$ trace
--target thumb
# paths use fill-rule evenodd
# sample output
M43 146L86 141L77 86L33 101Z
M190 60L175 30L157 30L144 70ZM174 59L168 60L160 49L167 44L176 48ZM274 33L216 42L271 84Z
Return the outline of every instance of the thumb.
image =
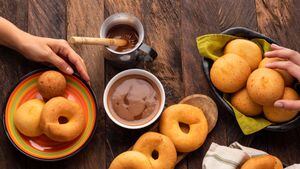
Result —
M300 100L277 100L274 104L275 107L288 109L293 110L300 110Z
M49 57L49 62L58 68L58 69L67 74L73 74L74 72L74 71L70 65L64 60L58 56L53 52L52 51Z

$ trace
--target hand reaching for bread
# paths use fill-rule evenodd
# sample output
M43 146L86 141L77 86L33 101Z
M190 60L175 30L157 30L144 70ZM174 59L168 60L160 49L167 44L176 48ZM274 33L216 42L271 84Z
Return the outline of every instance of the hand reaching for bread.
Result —
M73 64L76 69L83 79L89 82L89 76L84 62L82 58L71 48L66 40L60 39L56 39L40 37L35 36L28 34L22 38L27 42L20 46L19 51L28 59L33 61L40 62L49 63L57 67L58 69L67 74L73 74L74 72L73 68L71 67L69 63Z
M266 63L265 67L275 69L279 69L287 71L288 73L294 77L299 81L300 81L300 56L299 52L274 44L272 44L271 47L271 51L265 53L265 57L272 58L278 58L283 59L269 63ZM282 100L277 100L274 104L275 107L290 109L295 110L300 110L300 100L286 100L280 99Z
M13 24L4 18L0 17L0 44L18 51L24 55L28 59L33 61L45 63L49 63L55 66L63 72L67 74L73 74L74 70L69 63L70 63L76 68L78 72L82 77L82 78L88 82L90 81L85 64L83 60L70 46L65 40L61 39L56 39L40 37L32 35L23 31L18 28Z

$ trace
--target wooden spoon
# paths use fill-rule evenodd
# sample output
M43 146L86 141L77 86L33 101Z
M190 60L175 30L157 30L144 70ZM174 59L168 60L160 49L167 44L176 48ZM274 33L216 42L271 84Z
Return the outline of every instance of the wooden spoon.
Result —
M96 45L113 46L126 46L128 42L128 41L124 39L120 39L104 38L100 38L84 37L80 37L72 36L74 37L70 37L68 41L72 44L79 44Z

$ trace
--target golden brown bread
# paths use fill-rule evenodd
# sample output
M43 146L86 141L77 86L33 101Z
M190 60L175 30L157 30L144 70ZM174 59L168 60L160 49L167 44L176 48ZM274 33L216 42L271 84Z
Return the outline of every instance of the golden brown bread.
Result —
M247 91L251 99L258 104L263 105L272 105L275 101L279 99L283 96L284 88L284 81L280 74L276 71L268 68L259 68L252 72L247 81Z
M241 169L283 169L283 166L281 162L277 157L270 155L261 155L263 156L253 157L248 160L242 165Z
M212 82L216 88L223 92L228 93L233 93L239 90L245 86L249 75L250 75L251 71L251 70L247 62L239 56L234 54L225 54L225 55L217 59L212 66L211 70L210 71L210 77Z
M218 116L218 109L216 104L214 101L214 100L207 96L202 94L195 94L188 96L183 99L178 103L183 104L187 104L200 108L203 112L205 116L208 123L208 132L211 132L212 130L215 126L217 122Z
M253 101L252 100L249 96L247 91L246 88L243 88L243 89L233 94L233 95L231 98L231 104L238 110L242 113L247 116L254 116L258 115L262 113L262 106L258 104Z
M70 141L74 139L80 135L85 128L85 117L82 110L81 106L74 102L62 97L54 97L47 102L43 108L41 117L40 126L44 133L51 139L58 142L65 142Z
M133 151L138 151L144 154L149 159L153 169L172 169L175 167L177 158L177 154L176 149L172 141L167 137L159 133L153 132L148 132L144 134L138 139L133 147Z
M148 158L143 154L137 151L127 151L123 153L122 153L115 158L110 165L109 169L152 169L151 163L150 162Z
M294 77L289 74L286 70L276 69L275 70L279 73L280 73L284 80L285 86L290 86L292 85L294 81ZM283 59L279 58L268 58L266 57L260 62L259 67L260 68L266 67L264 66L268 63L270 63L278 61L283 61Z
M160 132L171 139L175 146L177 151L182 152L190 152L195 150L202 146L205 140L208 133L208 124L203 112L198 108L194 106L185 104L174 104L176 105L169 106L162 114L160 121ZM187 129L182 129L180 124L184 124L189 127L187 127L188 132L184 131Z
M225 47L224 54L231 53L232 53L237 55L241 57L247 62L251 69L251 70L255 70L258 66L260 62L262 59L262 52L259 46L255 43L249 40L243 39L237 39L230 41Z
M43 73L42 73L38 79L38 82L37 87L39 92L45 100L48 100L54 97L61 96L63 96L66 88L66 80L64 76L59 72L51 70Z
M14 115L14 123L17 129L23 134L29 137L34 137L38 136L42 134L42 130L41 130L39 125L40 123L40 119L42 110L45 104L44 101L37 99L32 99L22 104L17 110Z
M269 120L276 123L285 122L290 120L294 118L298 113L298 111L296 110L291 110L283 108L279 108L275 107L272 105L267 105L269 106L264 106L263 109L265 117ZM298 100L299 98L299 96L295 90L291 88L287 87L285 87L284 93L282 99L287 100Z

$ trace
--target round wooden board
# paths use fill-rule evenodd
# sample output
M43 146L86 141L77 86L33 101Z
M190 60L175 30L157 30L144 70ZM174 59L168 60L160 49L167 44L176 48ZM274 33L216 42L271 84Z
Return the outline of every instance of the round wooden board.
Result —
M205 95L199 94L195 94L188 96L181 100L179 103L183 104L187 104L195 106L201 109L205 115L206 118L208 122L208 131L210 132L215 127L218 117L218 111L216 103L209 97Z

